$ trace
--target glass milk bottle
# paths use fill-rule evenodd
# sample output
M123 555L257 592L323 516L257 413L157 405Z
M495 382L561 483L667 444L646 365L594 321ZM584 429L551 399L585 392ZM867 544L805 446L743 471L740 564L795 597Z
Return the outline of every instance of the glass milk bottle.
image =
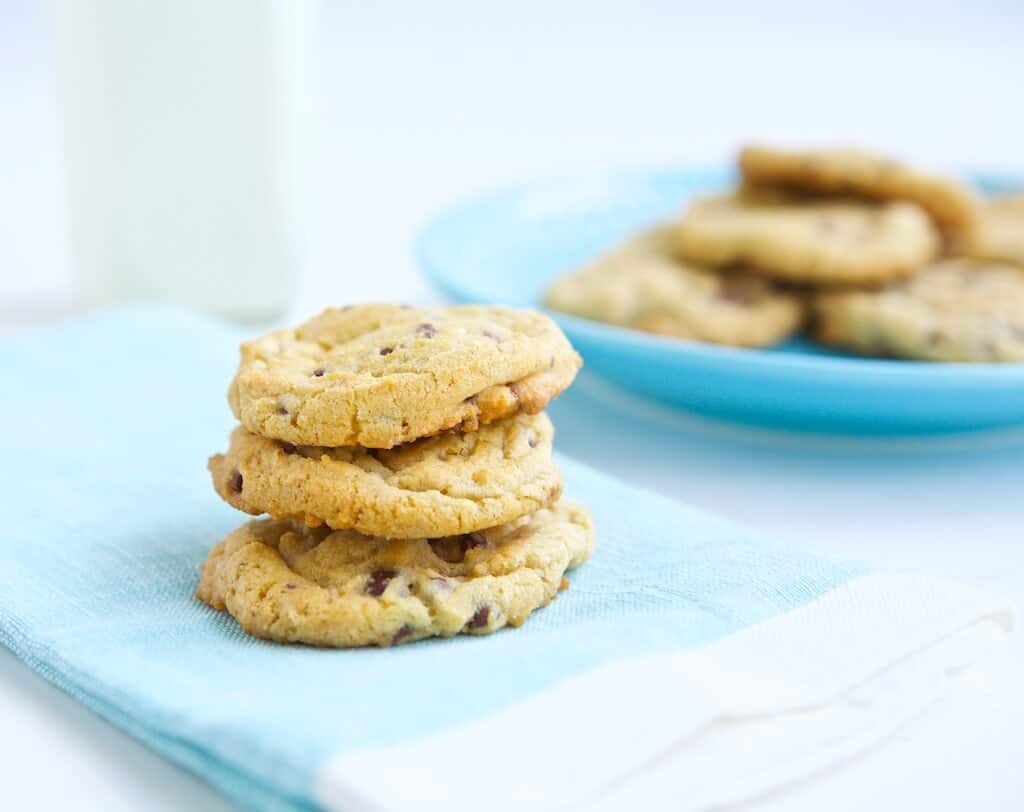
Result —
M305 189L312 93L313 8L311 0L178 0L152 3L133 0L57 0L54 10L64 126L64 146L72 254L78 301L89 307L131 300L170 301L239 320L262 321L279 316L288 304L304 256Z

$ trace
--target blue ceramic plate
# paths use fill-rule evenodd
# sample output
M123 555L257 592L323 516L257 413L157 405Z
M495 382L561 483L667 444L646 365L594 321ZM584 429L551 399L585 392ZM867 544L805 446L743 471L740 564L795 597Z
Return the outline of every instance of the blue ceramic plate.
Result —
M875 434L918 434L966 431L1024 423L1024 364L944 364L859 358L830 352L799 338L769 350L746 350L659 337L552 312L585 360L588 369L631 392L706 415L755 424L806 431ZM539 307L546 285L555 276L577 266L641 228L680 211L688 197L726 187L733 181L729 172L709 170L658 170L619 172L536 182L480 196L442 213L423 230L417 242L418 258L430 279L453 300ZM977 177L978 184L990 191L1024 186L1009 178Z

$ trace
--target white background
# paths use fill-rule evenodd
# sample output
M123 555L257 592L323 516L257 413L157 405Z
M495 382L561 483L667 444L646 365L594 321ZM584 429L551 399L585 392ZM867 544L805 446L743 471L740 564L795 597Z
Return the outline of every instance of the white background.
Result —
M377 298L417 301L431 296L408 256L410 235L439 205L492 183L606 164L721 161L745 138L860 141L929 163L1024 171L1024 6L1014 3L842 4L775 2L769 4L522 2L492 7L466 2L326 3L320 14L320 147L315 156L317 199L310 259L292 315L297 318L328 304ZM1024 606L1024 431L953 440L889 442L798 438L719 425L634 403L584 379L572 396L575 420L559 422L558 447L620 476L821 550L957 576L1008 593ZM959 693L882 749L805 789L773 798L765 809L1024 809L1024 699L1024 643L1018 636L1003 661L968 678ZM54 89L45 6L0 0L0 329L15 330L66 308L68 283ZM0 653L0 768L6 807L117 809L225 809L216 795L52 690L6 653Z

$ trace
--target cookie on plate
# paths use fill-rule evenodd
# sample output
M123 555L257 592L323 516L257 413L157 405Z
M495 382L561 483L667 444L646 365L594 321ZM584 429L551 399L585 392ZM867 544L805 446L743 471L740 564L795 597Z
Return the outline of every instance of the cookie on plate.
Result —
M1024 195L991 198L983 207L977 237L967 253L971 256L994 261L1008 262L1020 266L1024 266Z
M331 309L294 329L281 330L242 345L240 366L229 390L229 402L236 417L253 433L299 445L387 448L454 427L467 429L520 412L537 413L572 382L582 361L551 319L536 311L484 306L412 307L380 304Z
M877 204L868 202L836 200L793 201L785 196L742 191L734 194L710 197L693 202L678 227L678 248L686 260L719 268L742 267L781 281L822 285L879 284L907 276L937 255L940 242L936 229L924 212L912 203L897 202Z
M196 597L217 609L226 609L250 635L274 640L335 647L388 646L434 636L490 633L506 625L520 626L532 611L550 602L567 584L563 573L588 559L592 544L592 522L583 507L561 503L514 522L474 534L433 540L384 540L324 527L311 529L290 521L253 520L232 533L212 550L203 568Z
M980 198L973 189L955 180L919 171L871 152L857 149L825 149L789 150L758 146L748 146L740 151L739 166L743 179L749 183L776 186L828 195L861 196L878 200L902 200L915 203L927 212L956 246L971 244L978 222Z
M677 255L677 224L658 225L625 242L580 270L557 279L547 292L546 305L556 310L594 320L663 335L736 346L759 347L777 343L799 328L804 312L803 297L785 290L767 279L739 272L717 273L683 261Z
M945 260L923 269L909 280L875 291L823 292L814 303L818 337L824 343L866 354L933 361L966 362L1024 362L1024 268L973 260Z
M512 521L556 502L562 490L560 473L551 458L554 428L544 413L537 415L522 414L487 424L472 434L449 432L388 449L369 449L353 446L337 448L297 446L256 435L239 426L232 434L228 452L211 457L209 465L216 491L228 504L254 515L267 513L277 519L295 518L313 527L325 523L334 529L354 529L364 534L392 538L439 537L471 532Z

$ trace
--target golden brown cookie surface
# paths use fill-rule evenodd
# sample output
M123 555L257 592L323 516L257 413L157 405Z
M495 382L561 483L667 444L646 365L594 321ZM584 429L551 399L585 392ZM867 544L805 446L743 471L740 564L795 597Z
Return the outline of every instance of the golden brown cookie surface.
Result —
M578 271L559 278L548 290L546 302L553 309L603 322L669 336L730 345L754 347L775 344L796 330L805 312L802 298L761 277L737 272L721 274L687 263L676 256L677 224L671 223L655 227L621 244Z
M537 413L573 381L581 361L557 326L546 316L536 311L484 306L406 307L391 305L360 305L327 311L295 329L282 330L242 345L240 366L229 390L229 403L240 422L253 433L299 445L387 448L458 426L467 429L520 412Z
M935 361L966 362L1024 362L1024 270L1013 266L970 260L945 260L922 270L910 279L875 291L850 291L822 293L815 302L817 337L825 343L865 354Z
M743 267L777 280L824 285L878 284L905 277L935 257L940 247L937 231L923 211L913 204L900 202L878 204L857 201L823 200L793 202L789 200L744 192L701 199L690 204L678 228L678 247L686 259L718 268Z
M739 164L743 179L749 182L831 195L856 195L884 201L901 200L916 203L932 217L946 235L958 244L967 245L973 240L980 211L980 197L969 187L953 179L920 171L872 152L858 149L824 149L790 150L758 146L748 146L740 151Z
M1024 267L1024 195L991 198L983 206L977 238L967 254L978 258L1001 262L1005 262Z
M564 586L563 573L589 558L593 536L590 518L584 509L568 502L513 522L475 534L431 540L385 540L324 528L310 529L289 521L255 520L236 530L210 552L201 576L196 597L215 608L228 611L250 635L274 640L332 647L388 646L434 636L490 633L506 625L519 626L532 611L552 601Z
M335 529L354 529L364 534L392 538L440 537L475 531L512 521L555 502L561 492L561 477L551 457L554 430L544 413L537 415L521 414L488 424L471 433L443 433L389 449L337 448L296 446L256 435L239 426L232 435L228 452L212 457L209 465L216 491L231 505L254 515L265 513L279 519L294 518L314 527L324 523Z

